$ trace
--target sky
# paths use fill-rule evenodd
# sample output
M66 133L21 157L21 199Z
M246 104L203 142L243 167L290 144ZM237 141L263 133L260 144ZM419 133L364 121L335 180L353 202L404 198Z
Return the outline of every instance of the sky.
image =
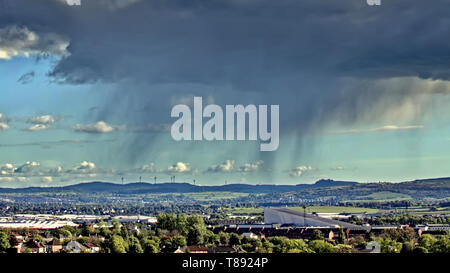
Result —
M450 7L447 0L422 1L412 0L382 1L380 6L370 6L363 0L194 0L85 0L77 1L55 0L0 0L0 187L57 186L93 181L123 182L169 182L174 175L176 182L187 182L199 185L219 185L227 183L290 184L313 183L320 179L368 182L388 181L397 182L425 178L450 176L450 18ZM176 119L170 117L172 106L179 104L193 105L194 96L202 96L204 105L280 105L280 142L277 151L261 152L259 141L174 141L169 130Z

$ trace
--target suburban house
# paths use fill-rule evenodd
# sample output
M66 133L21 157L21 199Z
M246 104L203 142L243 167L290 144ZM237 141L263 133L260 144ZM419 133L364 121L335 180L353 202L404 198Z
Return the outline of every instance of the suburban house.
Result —
M63 247L60 241L58 240L53 239L52 241L47 244L47 253L60 253L63 248Z
M64 248L67 252L74 253L80 253L88 249L80 243L76 241L70 241Z
M91 253L99 253L100 251L100 247L95 245L91 243L87 243L83 245L87 248L86 250Z
M243 235L241 236L243 236L250 239L258 239L259 237L259 236L252 232L245 232L241 234Z
M238 253L238 249L234 247L228 246L219 246L215 247L212 247L209 249L209 253Z
M180 247L173 252L175 253L209 253L209 247L205 246L186 246L182 248L180 248Z
M24 244L21 250L22 253L26 252L37 253L44 253L46 252L46 248L45 245L40 242L39 242L32 240Z

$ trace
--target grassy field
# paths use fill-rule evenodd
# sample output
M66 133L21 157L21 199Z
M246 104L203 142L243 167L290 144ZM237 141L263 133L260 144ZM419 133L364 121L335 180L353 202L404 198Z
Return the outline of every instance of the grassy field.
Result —
M261 207L257 207L259 208L231 208L229 212L234 214L237 215L249 215L262 214L264 209Z
M188 193L182 194L185 196L192 199L199 201L212 201L217 200L230 199L249 196L248 195L247 193L226 192L206 192L204 193Z
M182 199L187 198L191 200L198 201L210 201L230 199L242 197L247 197L248 195L247 193L225 192L200 192L198 193L169 193L145 194L144 197L152 199L158 199L164 197L173 197Z
M372 202L389 201L393 201L412 200L411 196L404 194L397 193L385 191L383 192L376 192L365 196L361 196L356 199L352 200L348 200L345 202Z

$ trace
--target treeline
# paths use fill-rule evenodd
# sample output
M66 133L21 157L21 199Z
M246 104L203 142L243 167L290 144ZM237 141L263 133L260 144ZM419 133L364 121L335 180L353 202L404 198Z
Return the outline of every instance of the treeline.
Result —
M411 226L423 224L450 224L450 217L446 216L425 216L402 214L403 215L393 214L389 214L370 218L360 218L353 215L349 220L349 222L359 225L367 224L372 225L392 225L396 226L403 225L409 225Z

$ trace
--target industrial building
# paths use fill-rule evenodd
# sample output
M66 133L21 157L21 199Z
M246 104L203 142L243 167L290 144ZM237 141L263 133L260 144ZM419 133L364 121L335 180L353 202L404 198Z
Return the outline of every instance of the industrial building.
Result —
M330 219L313 214L305 213L286 208L264 208L264 224L270 224L291 225L297 227L308 227L325 228L329 228L333 229L336 228L355 229L359 230L364 228L364 227L337 220Z

